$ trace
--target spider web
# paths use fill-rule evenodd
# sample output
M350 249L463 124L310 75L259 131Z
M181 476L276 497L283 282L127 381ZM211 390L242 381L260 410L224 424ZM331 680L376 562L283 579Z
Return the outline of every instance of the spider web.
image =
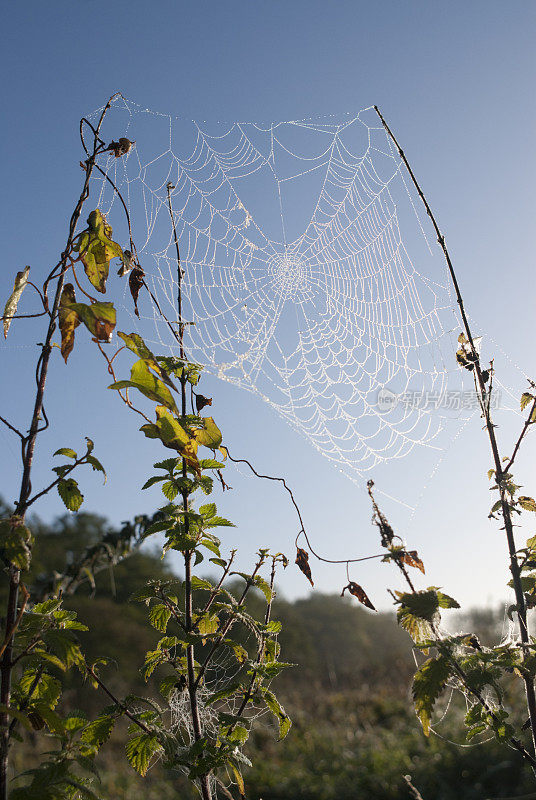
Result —
M379 463L407 456L415 446L440 449L440 435L452 413L445 401L447 390L461 390L463 377L452 356L460 326L443 265L432 253L402 171L401 161L372 108L345 117L272 123L204 123L158 114L121 98L112 107L107 122L109 131L138 141L126 158L105 157L101 166L120 189L130 209L138 252L149 285L167 317L177 323L177 262L167 203L168 182L181 251L183 314L187 355L218 377L259 396L355 482ZM137 325L142 335L175 352L177 345L156 309L144 307ZM108 213L118 204L117 196L103 179L98 206Z

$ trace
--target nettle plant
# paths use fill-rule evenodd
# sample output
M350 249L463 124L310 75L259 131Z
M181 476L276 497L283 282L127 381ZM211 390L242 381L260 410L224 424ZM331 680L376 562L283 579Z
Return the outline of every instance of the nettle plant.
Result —
M244 797L243 765L249 763L243 752L254 718L269 710L275 717L281 739L289 732L291 721L268 684L287 665L279 661L278 622L270 619L277 566L287 567L286 556L260 549L251 574L232 571L236 551L223 558L214 529L232 524L218 515L214 502L196 503L197 497L211 495L215 479L226 489L222 472L227 453L214 418L200 414L213 401L197 392L201 368L187 359L184 349L180 286L181 268L175 228L179 282L177 329L165 319L178 344L179 358L154 356L138 334L118 333L124 344L109 357L106 348L117 324L114 303L96 299L91 292L105 293L112 259L119 259L119 277L127 276L137 314L140 289L149 291L135 250L128 212L129 249L112 240L113 230L99 208L90 212L85 230L76 232L94 170L104 173L97 162L103 152L123 158L134 144L124 137L107 145L100 137L101 125L115 96L108 101L95 128L84 118L79 128L85 153L83 187L71 218L65 250L40 289L29 280L29 267L17 274L3 317L5 337L13 319L44 316L48 324L36 367L37 387L32 417L27 434L0 416L0 421L22 441L21 489L12 514L0 522L0 552L9 579L3 641L0 647L0 800L8 797L10 748L22 739L22 733L40 731L52 741L39 766L18 775L9 797L30 800L73 800L78 797L98 797L92 785L95 757L121 717L129 721L126 757L142 777L156 759L188 775L205 800L222 794L232 798L232 786ZM144 488L159 482L167 502L153 517L139 516L114 537L106 536L46 583L27 590L23 579L31 564L32 534L25 521L28 508L55 488L69 511L78 512L84 498L74 474L85 464L107 476L89 438L82 456L69 446L54 452L68 461L52 467L56 477L44 488L33 494L31 478L37 436L50 425L43 403L50 359L56 346L67 363L75 345L75 331L80 324L89 331L115 382L111 385L126 405L145 419L140 431L174 453L153 466L159 473L149 476ZM163 635L142 666L146 679L160 669L161 704L149 698L113 696L103 677L107 654L94 663L87 662L76 634L88 628L62 603L85 581L93 585L94 574L128 556L147 539L158 534L163 540L163 555L172 550L183 558L184 578L173 581L153 581L135 599L148 605L148 622ZM96 719L62 711L62 674L75 669L111 702ZM43 310L34 314L17 314L18 303L28 285L38 294ZM117 381L114 362L120 351L136 355L129 380ZM265 614L258 620L248 611L247 598L253 588L265 597ZM134 389L155 406L153 419L135 405L128 394ZM221 574L213 583L193 572L205 560ZM59 346L52 340L58 327L62 339ZM200 458L199 448L210 450L210 457ZM92 145L85 144L89 129ZM233 577L231 588L223 582ZM187 412L188 392L192 406ZM85 278L76 272L81 265ZM86 302L77 301L77 291Z
M219 516L214 502L204 502L196 508L194 495L211 495L216 477L226 487L221 471L227 456L220 432L212 417L201 417L199 411L212 401L196 392L201 367L182 358L154 357L139 335L118 333L127 348L140 358L132 365L130 380L115 381L110 388L117 390L124 401L134 408L125 392L134 388L155 402L155 422L147 421L140 429L148 438L154 438L179 455L154 464L157 474L149 476L144 488L159 483L167 501L145 533L145 537L158 534L164 537L163 552L175 551L183 558L184 580L151 583L134 598L147 605L149 622L164 635L153 650L148 652L143 670L146 679L160 666L168 672L159 685L167 704L162 707L152 702L142 711L127 710L132 723L127 748L128 760L141 775L145 774L153 756L161 756L168 767L183 770L198 787L204 799L217 796L218 789L235 782L242 797L245 790L241 770L248 762L243 752L254 718L264 709L270 710L277 720L280 739L289 732L291 721L268 684L287 664L278 661L280 623L270 619L277 564L288 565L285 556L261 549L251 574L232 571L236 551L224 559L214 529L232 524ZM249 612L245 602L252 587L262 591L266 604L264 618L256 620ZM221 572L219 579L213 584L192 572L206 559ZM101 725L111 725L114 718L127 712L125 704L115 704L101 719ZM231 592L223 582L234 575L243 585ZM215 452L212 458L200 458L200 446ZM187 386L192 400L191 413L186 413ZM268 580L261 572L269 567ZM218 450L222 459L213 457Z

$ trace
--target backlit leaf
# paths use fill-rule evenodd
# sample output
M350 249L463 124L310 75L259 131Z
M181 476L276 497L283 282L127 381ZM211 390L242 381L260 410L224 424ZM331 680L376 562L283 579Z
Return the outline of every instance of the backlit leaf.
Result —
M80 237L75 247L78 251L88 278L97 291L104 293L109 270L109 262L113 257L123 258L122 248L110 238L112 234L112 228L107 222L105 216L96 208L88 217L88 229Z
M78 483L72 478L60 480L57 486L59 494L67 509L71 511L78 511L83 502L84 498L78 487Z
M405 551L401 553L400 558L401 562L407 565L419 569L424 575L425 571L424 565L422 561L419 557L417 551L413 550L414 551Z
M194 434L196 440L199 444L204 446L213 450L217 449L221 445L222 439L222 434L211 416L203 418L204 425L204 429L196 430Z
M134 388L150 399L170 409L178 415L178 411L174 399L168 387L156 376L150 371L144 359L140 359L131 366L131 375L130 380L125 380L119 381L109 386L110 389L117 389Z
M91 304L77 303L72 303L64 307L68 311L74 311L95 338L99 341L109 342L116 324L116 312L112 302L96 302Z
M143 777L147 772L151 759L161 748L161 747L155 734L142 732L129 739L126 745L126 752L127 758L132 767Z
M414 678L412 692L416 712L421 722L425 735L429 737L431 717L434 706L450 675L450 669L449 664L445 657L439 656L427 660L417 672Z
M524 496L519 496L518 501L522 508L529 511L536 512L536 501L532 497Z
M285 710L271 690L263 690L263 699L269 709L275 716L279 727L279 740L284 739L290 730L292 723L290 717L286 714Z
M69 283L64 286L61 296L58 315L59 319L59 326L61 334L61 353L66 363L73 349L75 340L75 329L80 324L80 320L76 311L71 307L76 301L74 286Z
M531 394L526 392L522 394L520 404L521 411L523 411L528 404L532 401L534 400L534 396Z
M344 587L341 593L341 596L344 596L345 591L348 590L350 594L356 597L360 603L372 610L376 610L362 587L356 583L351 581L346 587Z
M168 622L171 615L171 612L169 608L162 604L151 606L149 613L149 620L151 625L161 632L166 632Z
M299 568L313 586L314 584L309 563L309 556L308 552L301 548L297 548L297 553L295 561Z
M15 515L8 519L0 520L0 549L3 551L5 558L20 570L29 570L31 559L31 547L33 539L30 531L23 523L20 517Z

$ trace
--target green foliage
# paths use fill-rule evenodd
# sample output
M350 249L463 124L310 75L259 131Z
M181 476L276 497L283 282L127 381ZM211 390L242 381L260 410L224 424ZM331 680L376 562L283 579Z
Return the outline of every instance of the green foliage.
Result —
M88 227L79 237L74 249L78 252L88 279L97 291L104 293L106 289L106 281L108 277L110 260L115 257L123 259L123 252L120 246L111 239L112 229L101 210L97 209L91 212L87 220Z
M451 665L446 657L441 656L429 659L419 668L414 677L412 691L416 712L421 722L424 734L428 737L430 730L431 716L436 700L444 688L451 673Z
M141 732L133 736L127 741L126 748L127 759L131 765L140 775L144 776L148 770L152 757L162 749L155 734Z
M29 569L31 561L31 549L33 538L29 528L24 524L19 516L14 515L7 519L0 520L0 548L5 558L12 564L19 569L25 571Z
M57 489L59 494L67 509L71 511L78 511L83 503L84 498L79 489L77 481L72 478L67 479L60 479L57 485Z

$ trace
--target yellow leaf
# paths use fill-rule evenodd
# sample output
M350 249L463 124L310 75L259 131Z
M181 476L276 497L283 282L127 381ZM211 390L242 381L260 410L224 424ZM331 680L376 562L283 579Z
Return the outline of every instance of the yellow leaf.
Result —
M76 302L75 292L73 285L69 283L64 286L60 300L59 315L59 326L61 333L61 353L66 363L74 347L75 335L75 328L80 324L80 320L75 310L67 307L71 304Z

